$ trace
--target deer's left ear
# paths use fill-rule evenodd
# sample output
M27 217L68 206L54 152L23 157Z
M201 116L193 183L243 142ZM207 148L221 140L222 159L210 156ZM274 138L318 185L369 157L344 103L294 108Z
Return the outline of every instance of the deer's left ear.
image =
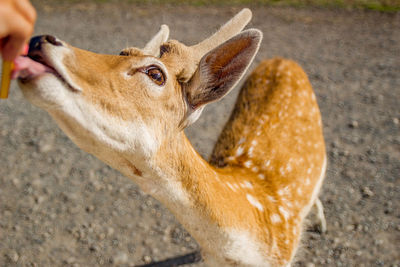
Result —
M196 71L189 82L184 85L184 93L187 103L187 113L184 120L181 124L183 128L189 125L198 119L205 105L219 100L231 91L237 83L242 77L254 58L257 52L262 38L262 34L259 30L253 29L244 31L218 46L202 57Z

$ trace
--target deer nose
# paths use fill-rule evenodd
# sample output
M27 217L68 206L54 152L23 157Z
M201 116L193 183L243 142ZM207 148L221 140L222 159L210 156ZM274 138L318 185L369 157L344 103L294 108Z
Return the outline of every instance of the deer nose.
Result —
M54 36L48 35L40 35L42 36L37 36L30 39L29 46L28 57L29 57L34 60L40 62L45 62L44 56L42 48L44 44L49 44L55 46L62 46L62 43L55 38Z
M55 46L62 46L62 43L55 38L54 36L48 35L42 35L40 36L32 37L29 43L29 52L37 50L41 50L41 48L43 44L48 43Z

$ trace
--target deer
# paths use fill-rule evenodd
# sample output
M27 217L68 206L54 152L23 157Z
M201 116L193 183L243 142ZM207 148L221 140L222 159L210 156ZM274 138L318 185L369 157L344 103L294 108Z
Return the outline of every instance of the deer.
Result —
M142 49L133 47L124 48L119 55L98 54L77 48L53 36L43 35L30 39L28 56L16 59L14 75L26 99L35 105L47 111L65 133L79 148L93 155L134 181L144 191L165 205L201 246L203 259L208 266L290 266L298 249L306 216L315 204L324 231L326 227L322 203L317 198L324 178L327 163L320 110L310 82L302 68L291 60L279 58L262 61L244 82L231 115L216 144L208 162L197 153L184 133L184 129L195 122L208 104L218 101L230 92L243 77L258 51L263 34L257 29L244 29L253 15L246 7L209 37L195 45L188 46L176 40L169 40L169 28L165 25Z

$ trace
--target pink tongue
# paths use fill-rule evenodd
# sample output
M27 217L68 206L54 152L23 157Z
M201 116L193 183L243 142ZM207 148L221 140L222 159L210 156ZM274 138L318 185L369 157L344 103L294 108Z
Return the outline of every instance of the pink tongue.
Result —
M28 78L32 78L46 72L55 72L48 67L25 56L18 56L14 61L14 68L12 74L12 79L21 78L23 79Z

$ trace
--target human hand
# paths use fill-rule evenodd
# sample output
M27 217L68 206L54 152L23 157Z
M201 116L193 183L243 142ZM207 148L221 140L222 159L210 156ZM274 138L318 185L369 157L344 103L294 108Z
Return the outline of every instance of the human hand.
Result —
M28 0L0 0L0 51L4 60L11 61L15 59L20 54L21 54L24 48L24 44L28 41L33 31L34 24L36 20L36 12L34 8Z

